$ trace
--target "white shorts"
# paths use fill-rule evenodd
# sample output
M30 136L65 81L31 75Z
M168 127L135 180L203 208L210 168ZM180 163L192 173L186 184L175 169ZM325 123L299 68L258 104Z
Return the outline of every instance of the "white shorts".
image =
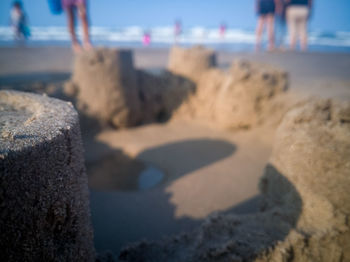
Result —
M300 6L297 5L293 6L289 6L287 9L287 19L290 36L292 39L296 39L298 37L302 39L306 39L307 35L307 23L309 14L309 10L308 6L298 5Z

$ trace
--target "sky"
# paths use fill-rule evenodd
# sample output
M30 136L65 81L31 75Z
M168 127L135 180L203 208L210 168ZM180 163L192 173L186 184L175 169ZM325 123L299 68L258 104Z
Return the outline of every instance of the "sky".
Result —
M254 29L256 21L256 16L254 12L254 6L255 0L149 0L88 0L91 24L97 26L123 27L133 25L139 25L147 28L157 26L161 26L172 25L176 19L180 19L185 27L198 26L213 27L217 26L224 21L230 28ZM350 0L314 0L315 5L313 11L311 26L311 30L332 31L350 31ZM52 15L49 10L47 0L22 0L26 11L29 17L30 25L35 26L66 26L66 19L64 14L58 15ZM0 26L6 26L9 22L9 9L13 0L0 0Z

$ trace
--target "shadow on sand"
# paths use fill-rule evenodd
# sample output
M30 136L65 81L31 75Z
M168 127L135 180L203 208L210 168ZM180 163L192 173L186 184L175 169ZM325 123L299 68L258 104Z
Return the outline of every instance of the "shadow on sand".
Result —
M302 208L302 200L299 194L293 185L272 165L267 165L264 175L261 182L262 200L262 209L250 214L242 214L238 215L234 212L237 207L244 205L255 199L250 200L222 213L211 216L200 226L196 227L185 234L179 235L175 238L164 238L160 241L146 242L139 242L123 249L119 254L119 260L131 262L141 261L145 262L158 261L167 261L171 262L180 261L201 261L205 262L218 261L256 261L255 259L259 257L258 261L269 261L273 252L273 248L279 241L283 241L288 235L291 230L296 227ZM292 252L290 257L294 257L292 246L290 250L284 250L284 252Z
M93 147L101 154L101 158L87 164L90 187L92 188L91 197L92 218L95 231L95 243L98 251L109 249L116 252L127 243L137 241L144 238L155 240L165 236L192 229L194 225L198 225L202 221L186 218L179 219L175 217L175 206L170 202L171 194L166 191L166 187L176 180L198 169L212 164L229 156L235 152L236 146L221 140L198 139L181 141L149 149L141 153L135 158L131 158L119 150L112 149L103 143L98 143ZM164 179L156 186L147 190L138 190L137 185L140 173L148 165L150 160L157 158L165 165L157 167L164 172ZM176 170L163 170L168 166L177 166Z
M38 73L17 74L2 76L0 76L0 87L3 86L11 86L26 85L30 85L34 83L51 84L55 82L61 82L69 80L71 73L59 72L36 72Z
M221 160L235 153L237 149L235 145L222 140L202 139L195 139L176 142L149 149L142 152L135 158L131 158L119 150L113 149L102 143L96 143L96 149L102 157L92 162L87 162L87 167L91 190L91 199L92 219L95 233L95 246L98 252L109 250L116 254L128 244L146 239L152 241L158 241L164 237L175 235L182 232L189 232L200 226L204 219L195 219L187 217L176 217L176 207L171 201L172 194L166 190L171 183L192 172ZM262 180L262 190L265 196L259 195L219 213L226 214L258 214L274 208L282 204L277 201L274 206L270 204L277 199L281 199L283 195L277 196L281 191L274 192L271 188L276 188L276 185L271 185L271 181L281 185L281 190L293 195L294 201L293 207L295 212L287 215L286 221L290 222L292 227L296 224L302 205L299 195L291 183L272 166L268 166ZM161 183L148 190L139 190L137 184L140 172L150 164L151 159L157 159L163 166L156 166L164 172L164 178ZM282 232L276 228L276 232L271 233L271 240L263 245L271 245L279 240L283 240L289 232ZM171 170L163 169L170 166L175 168ZM263 211L259 211L259 207L264 207ZM271 198L272 201L265 201Z

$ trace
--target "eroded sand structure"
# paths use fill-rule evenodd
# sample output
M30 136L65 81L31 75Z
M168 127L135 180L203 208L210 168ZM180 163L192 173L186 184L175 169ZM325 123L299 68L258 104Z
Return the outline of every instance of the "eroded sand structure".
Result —
M87 178L85 171L78 115L70 103L65 102L43 96L11 91L0 91L0 233L0 261L94 261L95 256L88 195Z
M77 90L77 108L87 115L119 128L172 119L197 119L202 122L222 128L230 129L249 128L262 124L268 121L278 123L293 103L286 98L286 93L288 85L288 76L286 72L266 65L262 65L246 61L236 61L228 71L216 68L216 56L214 51L199 47L188 49L174 47L170 53L168 70L156 75L140 70L136 70L133 65L131 51L101 48L94 51L81 54L76 59L72 80L65 86L69 94L74 94L73 90Z
M250 215L215 215L211 217L198 229L193 232L180 235L166 240L161 243L151 243L143 242L127 248L120 253L120 261L284 261L350 261L350 224L349 220L350 210L350 197L349 193L350 183L350 103L341 104L330 100L315 100L289 111L278 129L271 160L261 181L260 188L264 200L261 207L261 212Z
M176 60L178 66L175 66L170 62L169 70L176 72L182 70L180 73L192 79L196 79L197 88L195 93L187 99L179 109L174 114L175 118L195 118L212 125L217 128L233 129L250 128L268 122L279 123L284 114L291 106L295 102L289 101L286 97L286 93L288 86L288 74L282 70L266 65L239 60L234 62L228 71L222 70L212 66L201 67L196 71L189 69L184 73L183 71L188 69L184 66L188 63L192 64L191 59L205 60L209 60L209 54L201 49L191 49L183 51L184 53L193 52L195 56L184 55L173 58L179 51L176 47L171 53L170 60ZM184 65L182 69L179 65Z
M103 48L92 52L85 52L76 56L74 67L72 80L69 86L77 90L77 105L79 110L83 112L88 116L92 117L104 123L110 123L116 127L123 127L134 126L140 122L141 114L140 102L138 97L137 74L133 64L131 51L125 50L107 49Z
M80 54L76 57L75 62L72 79L66 84L65 88L66 94L76 96L78 109L84 114L97 120L103 124L110 124L117 128L126 128L170 118L174 110L179 107L186 98L195 91L195 86L193 82L185 78L167 71L163 72L156 76L134 68L131 51L114 49L100 48L93 51Z

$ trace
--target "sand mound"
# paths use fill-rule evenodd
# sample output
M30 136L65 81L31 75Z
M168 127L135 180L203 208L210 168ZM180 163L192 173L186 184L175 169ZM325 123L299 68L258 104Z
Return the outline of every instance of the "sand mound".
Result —
M350 261L350 227L348 218L350 211L350 197L348 192L350 187L350 103L340 104L333 101L315 100L296 108L287 114L277 132L271 163L267 166L265 174L261 181L260 188L264 199L261 212L250 215L215 215L210 218L196 231L165 240L161 243L150 243L144 242L130 246L122 251L119 258L122 261L309 261Z
M42 96L10 91L0 91L0 233L0 261L94 261L94 252L92 231L90 216L87 181L84 164L78 116L71 104Z
M72 83L67 85L65 89L68 94L74 94L74 86L78 91L77 97L78 103L78 109L87 115L106 123L110 123L116 127L124 127L133 126L140 122L141 114L139 97L138 96L137 73L133 66L132 55L131 51L104 48L87 52L77 55L73 72Z
M176 46L171 49L169 59L168 70L175 74L177 74L187 78L195 82L201 77L201 75L209 69L216 66L216 56L214 50L209 50L201 46L195 46L189 49L186 49Z
M246 61L235 61L228 72L217 69L208 70L199 78L196 93L176 112L176 116L182 118L198 118L217 127L232 129L241 128L250 128L268 122L279 122L286 111L293 102L288 100L284 95L288 85L288 76L285 72L266 65L262 65Z
M331 100L315 100L305 105L297 108L287 114L277 131L271 165L286 177L299 193L303 201L303 205L297 227L302 230L309 233L316 231L341 230L344 226L345 217L350 214L350 197L349 193L350 183L350 103L337 103ZM262 191L266 193L266 208L277 205L292 205L293 200L289 193L289 188L283 187L275 188L276 185L280 185L279 181L270 181L269 172L267 172L261 183Z

